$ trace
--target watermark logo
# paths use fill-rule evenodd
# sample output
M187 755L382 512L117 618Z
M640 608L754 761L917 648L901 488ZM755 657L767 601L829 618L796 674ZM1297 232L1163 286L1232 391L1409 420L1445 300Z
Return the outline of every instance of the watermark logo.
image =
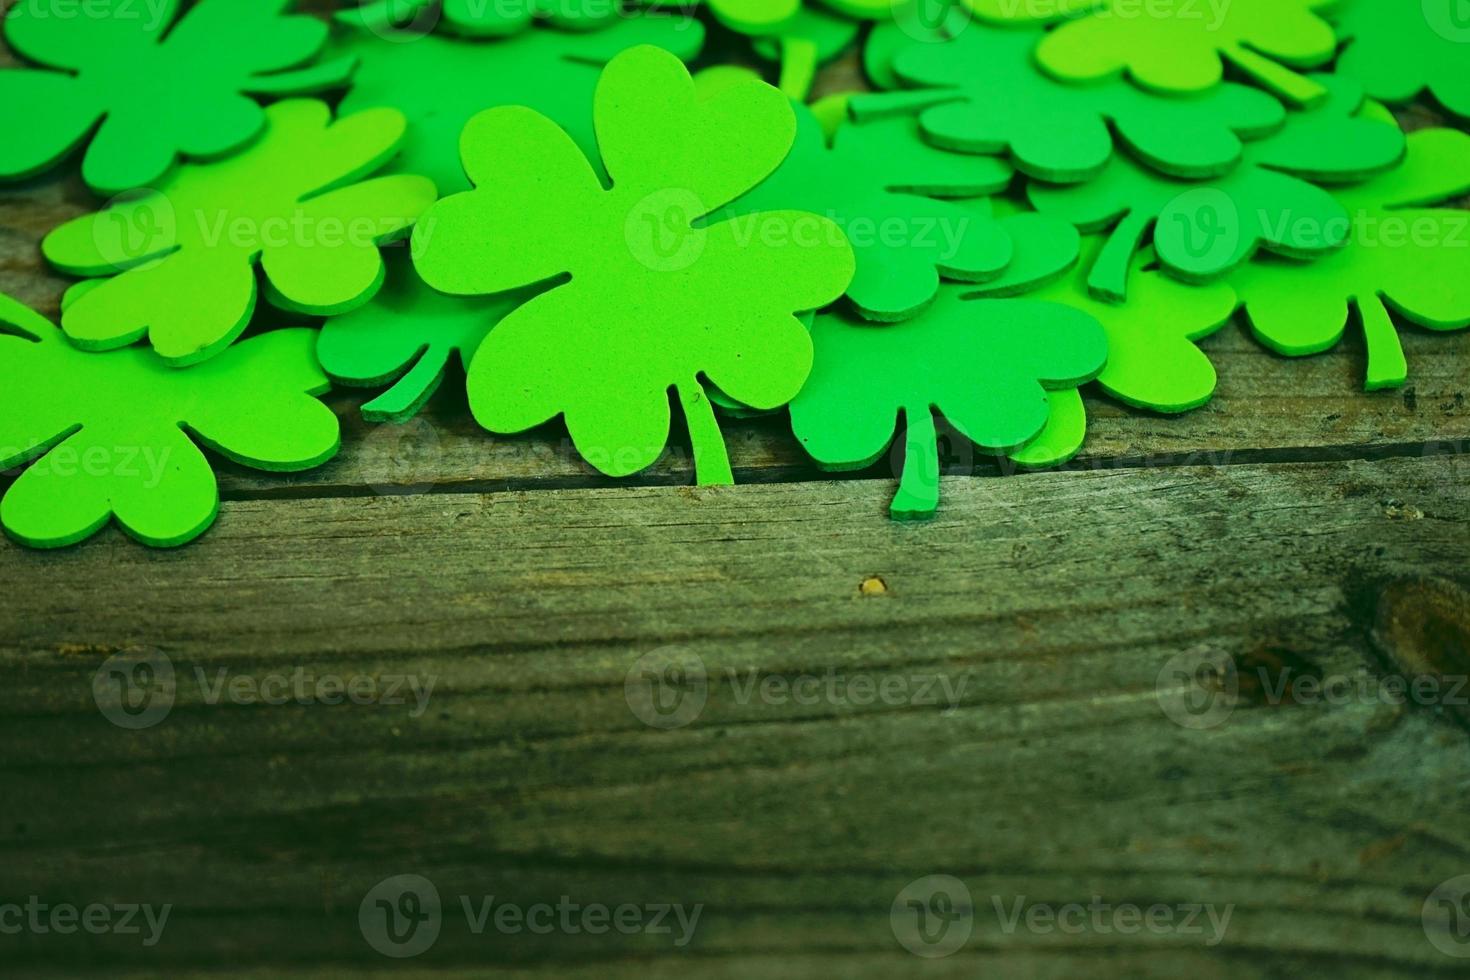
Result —
M71 935L80 932L92 935L138 936L143 947L153 948L161 941L173 904L160 905L128 903L93 903L81 906L69 903L46 903L33 894L24 902L0 903L0 936L31 935Z
M1000 895L991 895L991 903L1002 932L1009 936L1020 930L1037 935L1135 935L1139 934L1202 937L1205 947L1217 947L1225 938L1235 905L1192 902L1173 904L1155 903L1145 907L1131 902L1113 902L1095 894L1088 902L1048 903L1029 903L1024 895L1007 902Z
M967 6L954 0L893 0L891 7L891 20L907 37L922 43L941 43L957 36L971 23L973 16Z
M968 887L960 879L942 874L922 877L906 885L894 899L890 911L890 922L895 939L909 952L924 958L940 958L952 955L968 942L974 927L974 906Z
M432 421L420 414L401 423L372 425L362 437L359 451L365 483L379 496L422 494L433 488L436 474L442 470L443 448L439 431Z
M1432 945L1446 956L1463 959L1470 958L1470 873L1449 879L1435 888L1425 901L1422 910L1422 924L1426 935Z
M110 199L91 225L94 244L98 257L119 271L130 268L144 260L167 253L178 241L179 226L177 213L170 199L160 192L145 189L125 192Z
M1202 646L1196 646L1172 656L1156 677L1156 695L1159 706L1165 715L1181 727L1193 729L1209 729L1223 724L1235 710L1239 694L1239 678L1234 659L1227 654Z
M655 272L677 272L689 268L703 255L707 241L707 232L694 227L693 223L709 211L698 196L688 189L667 188L644 197L631 208L625 222L625 239L632 255L641 264Z
M1227 193L1216 188L1202 187L1182 193L1172 201L1159 219L1164 229L1175 234L1183 252L1202 265L1217 266L1229 264L1239 248L1241 233L1240 215L1237 205Z
M1422 0L1422 9L1424 18L1431 28L1442 37L1454 43L1470 43L1470 0Z
M154 649L142 649L121 652L107 658L94 674L92 688L94 701L102 715L119 728L131 730L143 730L161 723L171 711L176 699L176 677L171 659L161 651Z
M647 726L664 730L678 729L692 723L702 713L708 698L708 673L703 659L691 651L676 647L665 647L643 655L630 668L625 676L625 699L632 713Z
M443 923L443 914L438 890L431 881L421 875L403 874L387 878L372 888L364 897L359 909L359 927L364 938L377 952L392 958L410 958L426 952L437 942Z

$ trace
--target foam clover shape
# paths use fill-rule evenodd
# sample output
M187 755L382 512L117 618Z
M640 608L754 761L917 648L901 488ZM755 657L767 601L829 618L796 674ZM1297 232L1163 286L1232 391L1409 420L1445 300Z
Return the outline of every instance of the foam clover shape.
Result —
M209 364L179 372L142 346L95 355L77 349L49 321L12 299L0 295L0 470L35 462L13 482L0 505L0 522L11 536L30 547L51 548L77 544L114 519L126 533L149 546L172 547L191 541L209 527L218 512L217 481L201 446L255 469L284 472L312 468L332 458L339 447L339 427L336 415L316 398L330 387L312 355L316 332L306 329L277 330L249 339Z
M752 46L758 55L779 64L778 88L794 100L804 101L810 92L819 67L837 58L846 52L856 39L860 30L858 22L844 16L808 6L802 8L792 17L781 23L775 34L754 37Z
M1352 232L1344 247L1308 266L1263 258L1241 269L1232 280L1244 301L1247 316L1256 336L1276 352L1293 357L1315 354L1335 347L1345 333L1351 307L1356 306L1368 349L1365 386L1369 390L1401 386L1407 378L1407 362L1389 310L1417 325L1432 330L1458 330L1470 325L1470 216L1464 210L1434 209L1428 205L1470 193L1470 136L1455 130L1429 128L1409 135L1407 157L1399 167L1362 184L1333 192L1352 218Z
M1175 275L1190 281L1206 281L1221 276L1250 258L1260 248L1301 259L1320 257L1344 244L1348 228L1347 214L1333 195L1302 178L1332 183L1358 179L1393 165L1403 154L1403 134L1381 120L1353 115L1362 104L1361 89L1351 80L1320 75L1330 98L1313 109L1293 113L1285 129L1248 146L1245 161L1227 175L1203 181L1183 181L1161 174L1121 154L1099 176L1088 184L1068 186L1029 185L1028 196L1037 210L1069 220L1085 232L1112 229L1108 243L1097 256L1088 279L1095 295L1119 301L1125 298L1132 257L1151 235L1160 262Z
M41 243L46 258L61 271L84 276L116 275L92 288L63 311L62 327L76 345L93 351L125 346L147 335L159 356L179 367L216 355L244 330L256 306L256 262L264 269L270 302L281 309L320 316L345 312L371 299L385 275L379 245L402 235L437 196L432 181L411 175L361 180L391 157L404 133L405 119L393 109L372 110L332 121L330 108L317 100L287 100L267 108L268 128L260 141L228 160L180 167L150 191L115 201L102 211L78 217L50 233Z
M1094 82L1127 73L1143 89L1175 94L1201 93L1220 85L1225 61L1264 87L1294 104L1311 104L1326 96L1319 81L1299 74L1297 70L1325 65L1337 53L1333 28L1319 14L1340 0L1232 0L1218 6L1190 0L1169 0L1144 6L1133 0L965 0L981 19L1007 24L1065 21L1049 33L1036 50L1036 60L1046 72L1069 82Z
M1362 82L1370 98L1396 104L1408 102L1427 89L1441 104L1459 117L1470 117L1470 15L1462 0L1352 0L1337 16L1339 35L1348 42L1335 70Z
M981 450L1011 454L1026 466L1060 462L1079 446L1082 438L1068 439L1075 388L1096 375L1107 359L1106 341L1101 327L1089 314L1055 303L1012 297L1053 281L1076 262L1078 243L1074 230L1034 213L1001 219L1018 250L1013 264L982 293L958 284L943 284L934 304L914 318L896 325L874 326L843 312L819 313L812 330L816 353L811 377L790 407L793 431L808 453L824 468L838 471L866 469L889 452L902 418L903 444L901 477L890 511L895 520L927 520L935 514L940 497L940 465L935 412Z
M671 387L681 402L693 445L697 480L702 484L733 482L727 452L702 380L755 410L779 407L797 394L811 367L811 339L796 314L825 306L843 294L853 274L854 257L840 229L823 217L799 212L771 212L718 222L702 221L773 172L793 144L796 124L791 105L777 90L758 81L727 87L702 101L681 61L656 47L637 47L612 60L596 87L594 114L598 143L612 184L607 190L572 139L547 118L523 107L496 107L473 118L462 138L463 163L476 189L435 204L415 236L415 265L429 286L452 295L485 295L557 280L557 284L504 318L476 352L467 376L470 407L479 424L493 432L518 433L563 414L574 445L596 468L611 476L629 475L655 462L669 438Z
M791 405L793 431L809 453L825 468L865 469L888 452L901 414L905 433L904 467L890 514L899 521L931 518L939 503L936 411L974 445L1001 450L1022 447L1041 432L1049 420L1047 387L1074 387L1094 377L1106 360L1106 342L1101 327L1085 313L1059 304L1022 299L965 300L963 286L945 285L933 306L912 320L878 328L839 312L818 315L812 332L817 354L810 381Z
M384 32L406 27L417 27L427 20L440 21L453 33L469 37L502 37L515 34L527 28L534 20L543 20L556 27L568 30L593 30L610 24L622 10L619 0L471 0L366 0L361 5L337 12L336 20L376 32Z
M389 261L389 274L383 289L370 303L344 316L328 318L321 330L316 354L323 368L336 383L356 387L389 386L387 390L362 405L362 416L370 422L404 422L415 416L444 381L450 361L457 358L465 367L491 329L526 298L516 293L484 297L452 297L437 293L421 281L405 249L395 249Z
M92 136L81 166L85 182L99 193L112 194L158 181L180 157L217 158L236 151L257 138L267 123L260 106L250 95L307 94L346 84L353 69L350 58L309 65L327 41L327 26L312 16L285 14L292 0L201 0L178 19L179 0L144 3L133 0L92 0L75 16L64 16L49 0L21 0L4 20L4 35L14 51L42 67L0 69L0 178L24 178L46 171Z
M893 71L893 61L904 51L918 42L924 44L942 44L971 26L972 14L957 0L894 0L889 18L875 24L864 42L862 57L864 72L876 87L889 90L901 88L903 82Z
M929 142L949 149L978 154L1008 154L1020 170L1034 177L1061 182L1082 181L1098 174L1114 153L1113 128L1122 143L1163 172L1192 178L1226 173L1242 158L1242 138L1258 138L1280 127L1286 114L1277 100L1244 86L1227 84L1188 100L1145 92L1118 78L1080 86L1057 81L1038 71L1030 53L1042 36L1040 30L1008 30L975 23L941 44L916 41L896 56L891 68L904 85L917 91L856 96L851 103L852 113L860 120L919 110L922 129Z
M777 171L727 210L736 214L787 209L809 211L829 217L843 228L856 256L856 272L846 296L865 318L890 322L908 318L933 301L941 278L975 282L996 278L1012 259L1012 245L1002 228L986 216L941 198L978 196L1005 188L1014 174L1009 165L997 159L959 155L931 147L919 139L913 118L898 117L860 125L840 125L830 143L815 114L797 105L797 137L791 153Z
M337 50L360 61L354 84L340 106L343 114L381 107L397 108L409 119L409 129L393 169L428 176L444 195L470 189L459 155L459 137L467 121L478 112L499 105L525 105L550 118L567 131L601 171L591 116L592 97L601 67L623 50L643 44L658 45L688 61L701 51L705 30L698 21L651 15L623 17L602 31L575 34L540 28L487 45L431 35L413 39L411 43L362 31L351 32L339 42Z

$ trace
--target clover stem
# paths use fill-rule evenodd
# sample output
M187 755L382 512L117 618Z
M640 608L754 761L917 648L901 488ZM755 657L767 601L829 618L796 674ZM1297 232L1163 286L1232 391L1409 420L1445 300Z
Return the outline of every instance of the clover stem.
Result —
M1328 93L1323 86L1291 69L1241 45L1231 45L1223 48L1222 53L1243 72L1262 84L1265 88L1273 90L1299 106L1308 107L1320 102Z
M938 443L932 408L926 406L905 408L904 414L906 429L904 461L898 491L891 504L890 512L893 519L903 521L919 521L932 519L938 507L940 486Z
M364 419L371 422L402 422L415 415L439 387L451 348L432 345L422 354L414 365L389 389L362 406Z
M702 486L733 486L734 480L725 442L714 413L713 406L700 383L697 379L676 385L685 419L694 456L696 484Z
M1380 296L1375 294L1360 297L1358 301L1367 350L1367 363L1365 389L1370 391L1403 386L1407 376L1407 365L1400 338L1389 314Z
M1115 227L1096 258L1088 276L1088 284L1091 293L1098 298L1113 302L1125 302L1130 265L1153 216L1141 210L1130 210Z
M781 63L778 88L790 98L804 103L809 93L817 70L818 54L817 44L809 39L796 36L784 36L779 39L781 54Z

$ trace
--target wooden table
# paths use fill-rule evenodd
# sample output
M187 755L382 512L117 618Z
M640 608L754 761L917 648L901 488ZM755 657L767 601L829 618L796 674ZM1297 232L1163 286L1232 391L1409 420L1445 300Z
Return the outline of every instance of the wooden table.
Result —
M354 396L334 396L345 428L342 456L318 472L269 479L221 462L221 519L195 546L151 552L112 530L73 550L41 554L0 546L0 774L0 960L24 973L184 974L241 968L276 977L398 968L471 976L1059 977L1092 974L1213 977L1464 975L1470 948L1425 931L1469 883L1470 702L1470 571L1470 335L1404 334L1413 377L1403 390L1364 395L1362 343L1291 363L1264 352L1238 324L1204 342L1222 377L1214 403L1184 418L1156 418L1089 395L1089 446L1066 471L1016 475L956 448L939 519L921 527L890 523L891 466L836 481L812 468L778 420L728 425L738 489L693 489L684 440L644 478L613 485L577 461L558 431L507 440L476 431L451 390L409 427L365 427ZM93 205L73 175L0 191L0 289L54 316L64 284L41 268L36 243L49 228ZM148 931L6 932L5 903L172 907L158 943ZM411 900L425 885L441 902L437 940L416 958L388 958L429 936ZM546 935L515 918L575 905ZM1384 683L1401 672L1434 685L1405 700ZM939 941L915 939L919 912Z

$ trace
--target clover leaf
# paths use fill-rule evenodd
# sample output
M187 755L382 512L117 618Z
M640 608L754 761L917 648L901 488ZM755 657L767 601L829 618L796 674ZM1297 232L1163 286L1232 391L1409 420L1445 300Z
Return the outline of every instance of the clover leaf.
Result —
M1009 453L1025 465L1047 465L1064 460L1080 446L1070 390L1095 376L1107 360L1106 340L1101 326L1088 314L1054 302L1008 297L1046 286L1077 262L1078 235L1066 225L1036 214L1019 214L1000 219L1016 247L1016 257L1003 275L980 290L956 284L942 284L934 304L915 317L900 324L876 326L841 312L818 314L812 332L815 354L811 377L790 407L793 431L808 453L824 468L841 471L867 468L890 451L902 415L904 448L900 485L890 509L895 520L926 520L938 506L940 466L935 411L981 450Z
M918 43L929 44L942 44L971 26L972 14L956 0L894 0L889 18L875 24L865 40L862 55L864 72L872 83L880 89L896 89L902 87L902 81L893 70L893 61L905 50Z
M1286 127L1270 137L1248 145L1244 162L1229 174L1203 181L1183 181L1161 174L1120 154L1099 177L1083 185L1056 186L1034 183L1027 189L1031 202L1039 211L1067 219L1086 232L1112 228L1110 239L1094 263L1089 281L1096 295L1120 301L1126 296L1131 257L1150 234L1161 263L1175 275L1196 282L1218 277L1250 258L1260 248L1299 258L1319 257L1342 245L1347 233L1347 216L1341 205L1326 191L1301 178L1333 183L1359 178L1393 165L1403 154L1403 133L1377 119L1353 115L1362 104L1361 90L1352 80L1318 75L1330 98L1312 109L1291 113Z
M790 154L777 171L726 211L733 214L788 209L824 214L842 227L856 254L856 273L846 295L860 313L871 320L893 321L906 319L933 301L941 277L965 281L981 281L998 276L1012 258L1011 242L997 224L944 197L972 197L1005 188L1014 173L1008 165L996 159L952 154L921 142L913 118L899 117L866 124L839 126L830 144L814 113L797 105L797 139Z
M1404 0L1351 0L1336 17L1340 36L1348 42L1335 70L1362 82L1370 98L1397 104L1408 102L1427 89L1449 110L1460 117L1470 117L1470 14L1462 0L1423 0L1417 3Z
M341 104L343 114L381 107L399 109L410 123L395 169L430 177L443 195L470 189L459 156L459 136L468 120L479 111L499 105L525 105L549 117L569 132L601 173L590 109L600 67L624 50L644 43L662 47L687 60L700 53L705 31L699 22L649 14L620 19L605 30L580 35L538 28L490 45L431 35L404 43L398 38L353 31L339 43L337 50L361 63L352 88Z
M284 14L292 0L201 0L176 22L180 0L141 3L136 0L91 0L73 16L66 16L47 0L20 0L4 19L4 35L14 51L43 67L0 69L0 179L27 177L45 171L93 135L83 160L82 175L91 188L108 195L155 182L181 157L218 158L240 149L258 136L266 124L262 109L249 95L305 94L346 84L353 69L350 58L305 67L327 42L327 27L314 17Z
M404 131L404 118L392 109L371 110L332 122L330 108L317 100L290 100L269 106L263 139L236 156L218 162L183 166L150 190L64 224L43 239L43 253L58 269L84 277L120 273L87 292L63 312L63 328L76 345L95 351L130 344L146 334L162 358L179 367L210 358L230 343L246 327L256 303L255 262L264 268L271 303L283 309L310 314L343 313L369 300L381 285L384 271L378 245L401 235L437 196L431 182L418 176L390 176L356 183L391 157Z
M422 18L441 18L448 31L470 37L499 37L512 35L528 27L535 20L544 20L556 27L571 30L593 30L610 24L622 10L619 0L450 0L366 0L360 6L337 12L336 18L341 22L375 31L386 31L420 24Z
M778 88L794 100L804 101L810 92L819 66L834 60L846 52L859 35L859 23L849 18L814 7L802 7L772 34L755 36L752 46L758 55L779 64Z
M92 355L72 347L53 324L12 299L0 295L0 470L35 462L13 482L0 505L0 521L8 533L27 546L50 549L80 542L114 518L126 533L148 545L170 548L194 539L214 521L219 502L214 474L201 446L239 463L267 471L296 471L323 464L338 451L339 427L335 414L315 398L330 387L311 354L316 332L305 329L282 329L251 338L210 363L188 371L176 371L144 347Z
M318 361L335 382L353 387L376 387L391 383L389 390L362 405L363 418L373 422L403 422L415 416L442 383L451 358L458 358L466 367L483 340L496 323L527 298L518 292L487 297L452 297L438 293L423 283L414 269L406 249L394 249L388 261L389 273L383 289L371 303L343 316L328 318L321 330L317 350Z
M617 477L635 472L657 460L669 436L669 389L676 390L689 428L699 483L728 483L733 480L724 443L701 378L753 409L778 407L796 394L809 372L812 341L795 314L825 306L843 293L853 275L853 253L837 227L818 215L778 211L716 222L701 221L773 172L791 147L797 125L789 102L778 91L757 81L730 87L702 101L681 61L661 49L638 46L611 61L597 86L593 109L598 141L612 185L607 190L572 139L547 118L521 106L490 109L471 120L462 138L463 161L476 190L447 198L431 208L414 236L416 267L429 286L452 295L484 295L544 283L558 283L506 317L478 349L467 375L471 411L482 426L494 432L517 433L563 414L574 444L600 471Z
M1351 306L1356 305L1368 348L1365 387L1369 390L1401 386L1407 378L1407 364L1389 309L1416 325L1433 330L1458 330L1470 325L1470 212L1426 207L1470 192L1470 135L1443 128L1411 133L1403 164L1366 183L1333 191L1351 218L1351 231L1343 248L1307 266L1263 257L1240 270L1232 280L1243 300L1254 333L1273 350L1293 357L1328 351L1343 338Z
M1131 0L965 0L981 18L1005 24L1065 21L1048 34L1036 50L1037 61L1046 72L1070 82L1094 82L1127 72L1142 88L1167 93L1199 93L1215 88L1223 78L1223 59L1282 98L1297 104L1311 104L1325 96L1318 81L1299 75L1296 69L1316 67L1328 63L1336 52L1334 30L1319 14L1340 0L1233 0L1219 5L1190 0L1166 0L1144 4Z
M1114 152L1110 123L1126 146L1164 172L1193 178L1226 172L1242 158L1241 139L1262 136L1281 126L1285 114L1279 102L1264 94L1240 85L1225 85L1187 100L1142 91L1117 78L1083 86L1059 82L1038 71L1030 55L1041 36L1040 30L1005 29L973 24L941 44L917 40L898 54L891 69L905 85L919 91L858 96L851 101L852 112L859 120L918 110L924 134L935 145L964 152L1011 155L1019 169L1032 176L1063 182L1085 180L1100 172Z

